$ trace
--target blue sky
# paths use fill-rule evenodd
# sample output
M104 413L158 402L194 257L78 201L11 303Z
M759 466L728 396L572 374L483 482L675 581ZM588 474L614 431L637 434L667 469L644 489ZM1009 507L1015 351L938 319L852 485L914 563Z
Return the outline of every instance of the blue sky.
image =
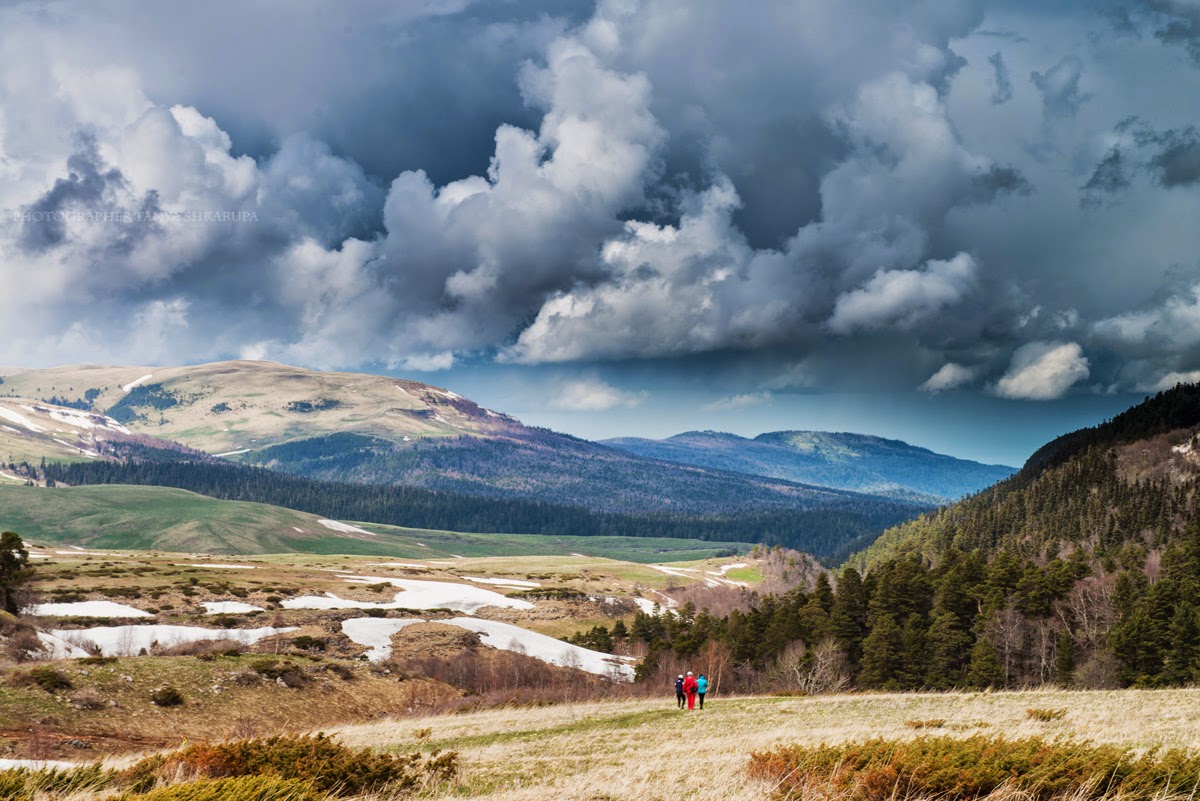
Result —
M77 362L172 364L241 357L403 375L443 385L533 422L592 437L716 428L750 434L787 427L878 432L973 459L1018 463L1051 435L1102 419L1156 390L1200 378L1200 122L1200 7L1190 0L1113 0L1107 4L853 0L765 0L751 5L705 0L302 2L179 4L62 1L0 3L0 365L41 366Z

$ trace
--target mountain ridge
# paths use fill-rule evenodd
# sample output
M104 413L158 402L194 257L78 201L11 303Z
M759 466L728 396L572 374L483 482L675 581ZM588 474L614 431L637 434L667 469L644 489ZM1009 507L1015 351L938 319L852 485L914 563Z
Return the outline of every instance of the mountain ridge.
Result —
M843 489L937 505L970 494L1013 474L1016 469L1002 465L987 465L944 455L903 441L864 434L794 430L767 432L751 438L720 431L701 430L684 432L661 440L629 437L607 439L601 442L645 457Z

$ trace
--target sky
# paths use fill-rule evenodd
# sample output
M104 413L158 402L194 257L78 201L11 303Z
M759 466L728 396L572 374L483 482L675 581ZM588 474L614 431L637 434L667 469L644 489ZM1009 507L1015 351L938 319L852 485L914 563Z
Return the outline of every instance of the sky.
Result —
M226 1L162 5L120 0L0 3L0 364L36 367L83 362L156 365L243 358L399 375L451 388L486 405L581 437L664 436L701 427L750 435L777 429L847 430L893 437L967 458L1017 465L1050 437L1103 419L1178 381L1200 381L1200 4L1193 0L1106 0L1092 3L1015 0L586 0Z

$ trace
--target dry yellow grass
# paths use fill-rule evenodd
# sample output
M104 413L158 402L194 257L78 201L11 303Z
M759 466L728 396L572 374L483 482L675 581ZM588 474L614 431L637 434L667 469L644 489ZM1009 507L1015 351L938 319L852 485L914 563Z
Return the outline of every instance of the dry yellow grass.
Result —
M341 740L350 745L405 749L422 729L431 728L427 746L460 751L464 770L458 782L430 796L507 801L546 801L561 799L655 801L659 799L740 800L766 799L770 788L749 780L743 772L751 751L786 743L820 744L879 737L907 739L922 734L905 723L915 719L946 719L937 734L1067 737L1146 748L1161 745L1200 749L1200 690L1074 692L1050 690L1010 693L891 694L798 698L712 698L707 709L690 713L677 711L671 698L525 709L508 709L458 715L386 721L341 729ZM1063 719L1046 723L1031 720L1025 710L1031 707L1066 708Z

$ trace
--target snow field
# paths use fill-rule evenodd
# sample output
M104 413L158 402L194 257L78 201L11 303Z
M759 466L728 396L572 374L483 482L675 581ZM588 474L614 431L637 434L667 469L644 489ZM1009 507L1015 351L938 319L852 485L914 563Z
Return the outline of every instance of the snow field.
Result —
M432 621L479 633L484 644L495 648L524 654L550 664L580 669L596 674L631 681L634 675L633 658L619 657L574 645L506 623L475 618L460 618ZM391 651L391 638L395 633L412 624L426 621L419 619L399 619L357 618L343 621L343 631L353 642L370 647L366 657L372 661L381 661L389 656Z
M84 644L94 645L104 656L125 656L136 655L143 649L149 650L155 645L168 647L181 644L209 640L231 640L247 645L252 644L266 637L297 630L296 627L241 629L214 629L198 627L170 625L130 625L126 626L98 627L78 630L51 630L50 635L78 652ZM73 653L55 648L51 658L70 658L88 653Z
M361 609L372 608L433 609L442 608L472 614L481 608L489 606L519 609L533 609L533 604L527 601L509 598L499 593L468 585L445 582L384 577L352 576L344 575L340 578L350 583L363 584L387 583L400 589L391 603L365 602L342 598L332 593L327 593L323 596L304 596L286 599L280 604L286 609Z
M35 604L27 609L28 613L37 616L83 617L153 617L149 613L131 606L110 601L84 601L80 602Z

